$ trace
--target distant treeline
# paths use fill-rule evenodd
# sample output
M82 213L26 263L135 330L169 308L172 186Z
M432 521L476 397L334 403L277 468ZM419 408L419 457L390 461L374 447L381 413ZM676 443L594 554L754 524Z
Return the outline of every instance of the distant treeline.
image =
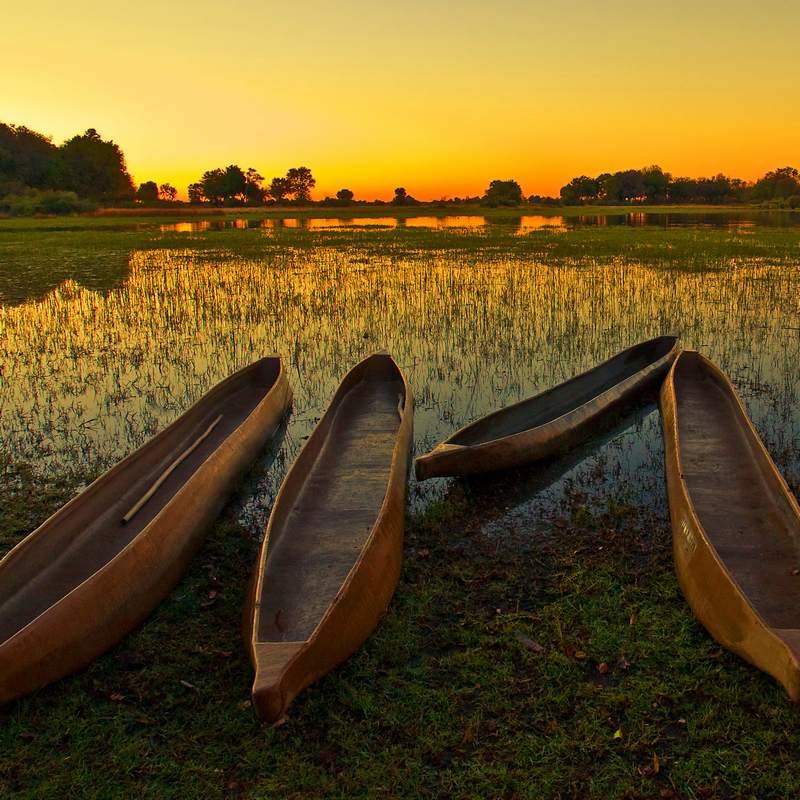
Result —
M188 186L189 203L233 206L248 205L291 204L304 205L345 206L355 204L365 204L369 201L356 201L353 190L341 188L334 197L327 197L315 203L311 198L311 191L317 182L308 166L291 167L284 176L273 177L267 185L264 178L253 166L244 171L239 165L232 164L224 168L217 168L206 171L198 181ZM408 194L404 186L394 189L393 205L414 205L420 202ZM384 201L374 200L370 204L384 204Z
M58 146L49 138L26 127L0 123L0 213L23 214L55 214L89 210L98 206L166 205L176 203L177 191L171 184L146 180L136 187L127 169L124 153L115 142L103 139L93 127ZM669 203L676 204L758 203L800 209L800 171L791 167L778 168L752 183L722 175L705 178L674 177L657 166L576 178L560 189L560 197L526 196L516 180L492 180L481 196L441 199L438 204L482 204L490 206L516 206L525 203L552 205ZM303 166L289 168L285 175L271 178L269 182L252 166L245 170L233 164L205 171L197 182L188 185L189 203L217 206L255 206L287 204L335 206L376 205L412 206L420 203L402 187L395 188L392 201L356 199L353 190L342 188L332 197L311 201L311 191L317 183L310 168Z
M103 140L94 128L66 140L62 145L56 146L50 138L24 127L0 123L0 209L12 213L63 213L86 210L100 204L110 204L132 200L135 193L133 181L127 170L123 153L113 141Z
M800 208L800 171L791 167L784 167L767 173L756 182L751 183L721 174L706 178L674 177L657 166L607 173L594 177L582 176L574 178L560 190L560 199L563 205L632 203L717 204L750 202L783 205L793 208Z

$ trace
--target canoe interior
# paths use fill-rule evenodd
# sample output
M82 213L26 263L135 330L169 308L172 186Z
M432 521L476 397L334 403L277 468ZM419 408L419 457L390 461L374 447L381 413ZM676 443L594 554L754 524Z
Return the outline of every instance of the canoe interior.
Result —
M800 576L792 573L800 564L800 522L786 498L782 485L742 416L737 402L712 366L693 353L683 353L676 366L674 377L680 454L683 477L697 517L720 558L759 614L771 628L800 628Z
M372 358L360 380L342 396L326 433L298 489L284 498L291 506L279 524L271 529L266 558L256 639L262 642L304 641L309 638L333 601L358 558L380 511L386 494L405 392L402 378L390 359L380 360Z
M186 481L255 408L274 384L279 374L279 359L262 359L214 388L179 420L89 487L86 491L47 521L0 572L0 643L4 642L111 560L143 530L180 489ZM207 439L178 467L130 522L122 525L121 518L182 451L196 441L220 414L221 419Z
M667 355L675 345L676 338L665 336L641 343L624 351L611 359L584 373L543 393L494 413L465 428L449 439L450 443L465 446L474 445L513 435L548 423L579 407Z

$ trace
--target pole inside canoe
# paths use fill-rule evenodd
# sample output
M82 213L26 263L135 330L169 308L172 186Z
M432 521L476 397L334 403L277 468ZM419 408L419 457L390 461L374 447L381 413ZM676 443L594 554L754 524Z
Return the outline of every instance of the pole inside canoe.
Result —
M208 427L203 434L199 437L174 460L161 474L145 493L130 509L121 520L122 524L127 524L153 496L176 468L195 450L199 447L206 438L210 435L221 420L223 415L219 414Z

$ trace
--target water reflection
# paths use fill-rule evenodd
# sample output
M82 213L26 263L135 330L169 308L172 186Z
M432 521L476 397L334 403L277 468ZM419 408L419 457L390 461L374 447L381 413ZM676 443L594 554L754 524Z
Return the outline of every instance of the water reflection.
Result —
M345 227L370 227L393 228L399 226L399 221L396 217L374 217L353 218L345 220Z
M664 228L676 227L717 228L740 230L750 229L760 225L783 227L793 227L800 224L800 218L789 213L777 215L763 212L685 213L672 213L636 211L622 214L593 214L589 213L565 218L566 225L571 228L590 226L629 226L633 227L652 226Z
M159 227L161 232L173 231L179 233L190 233L206 231L212 229L212 222L202 220L200 221L163 224Z
M670 332L681 335L684 347L699 347L730 372L768 446L794 488L800 481L800 305L800 263L771 266L739 258L731 269L700 273L653 268L612 259L543 261L511 252L466 254L439 249L407 256L344 246L326 246L323 239L312 248L275 248L257 258L182 250L135 251L130 254L127 279L115 288L97 293L68 280L41 299L0 308L0 435L6 455L39 471L85 479L113 463L174 419L215 382L260 356L277 352L287 358L296 402L281 456L260 482L260 495L271 497L288 463L323 411L344 372L370 351L390 349L409 376L416 398L415 447L421 453L471 419L563 381L637 341ZM555 496L567 480L583 480L592 463L611 464L607 482L593 488L599 498L621 487L643 498L663 492L658 417L650 413L632 432L624 431L547 490ZM445 492L446 481L432 481L414 489L415 502L422 505ZM256 532L263 526L264 506L248 522Z
M539 231L560 231L585 227L629 226L636 227L649 226L665 228L678 227L721 228L747 232L761 225L780 227L800 227L800 214L750 211L717 213L673 213L638 211L615 214L594 214L588 212L575 216L549 215L523 215L491 219L479 214L438 216L426 215L407 217L384 216L376 217L318 217L244 218L185 221L161 224L159 230L165 233L196 233L214 230L237 229L269 229L277 227L313 230L336 230L352 228L396 228L444 230L479 229L489 226L516 226L518 235ZM119 226L119 230L132 229L136 226Z
M305 221L305 227L308 229L317 229L340 228L343 226L342 220L335 218L310 218Z
M548 522L548 516L559 515L559 501L566 490L575 488L586 496L587 504L602 507L608 498L647 505L652 511L666 519L667 509L660 467L663 457L655 391L600 424L594 438L562 456L498 476L491 481L472 479L463 482L472 501L483 510L482 529L490 534L516 527L523 528L532 518ZM639 480L629 480L634 475L639 476Z
M518 232L520 234L525 234L533 231L542 230L566 230L565 218L561 216L528 215L520 217Z

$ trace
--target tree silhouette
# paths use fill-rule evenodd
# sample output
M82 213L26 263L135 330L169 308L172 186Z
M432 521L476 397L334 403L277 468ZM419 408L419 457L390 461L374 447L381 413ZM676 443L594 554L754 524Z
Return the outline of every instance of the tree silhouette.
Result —
M124 156L120 148L112 140L103 140L95 129L89 128L85 134L76 136L68 140L62 145L61 150L68 188L74 190L78 195L102 202L131 199L134 194L133 182L127 170Z
M515 206L521 204L523 197L522 189L518 183L514 180L492 180L485 193L484 201L490 206Z
M280 204L292 190L292 188L288 178L276 177L271 180L267 193L276 203Z
M61 154L50 138L31 130L24 126L17 126L0 123L0 183L5 184L9 190L15 186L43 189L54 189L63 187L64 178Z
M265 198L266 192L262 185L264 179L255 168L249 167L245 174L245 187L244 194L246 202L250 205L259 205L263 203Z
M203 188L201 182L194 182L196 183L189 184L187 192L189 202L193 204L201 204L205 198L203 192Z
M161 198L168 201L174 201L177 196L177 192L176 188L169 183L164 183L159 186L158 193Z
M337 191L336 198L340 201L344 203L349 203L353 201L354 197L354 193L349 189L344 188Z
M667 199L669 186L671 179L671 175L664 172L658 165L655 165L641 169L644 197L647 202L665 202Z
M800 195L800 172L792 167L783 167L767 173L753 186L753 195L756 199L763 200L780 199Z
M597 199L600 188L599 180L584 175L572 179L568 184L561 188L560 195L562 202L567 205L573 205L586 203Z
M311 170L304 166L291 168L287 172L286 179L289 183L290 188L288 193L294 195L295 202L308 202L311 200L310 191L316 185L316 181L312 174Z
M152 202L156 202L159 198L158 185L153 181L145 181L138 188L135 196L138 201L147 203Z
M409 195L404 187L397 187L394 191L394 196L391 202L394 205L413 205L419 203L413 196Z

